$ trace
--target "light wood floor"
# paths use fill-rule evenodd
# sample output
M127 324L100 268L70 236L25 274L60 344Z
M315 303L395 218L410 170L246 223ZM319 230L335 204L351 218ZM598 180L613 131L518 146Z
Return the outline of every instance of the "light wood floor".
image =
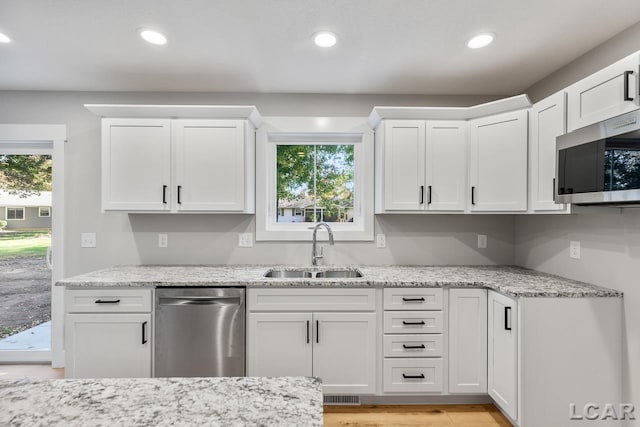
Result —
M494 405L395 405L381 406L324 406L324 427L374 427L383 426L412 427L511 427L512 425L499 411Z
M394 405L366 406L324 406L324 421L325 427L375 427L381 426L410 427L508 427L512 426L494 405ZM22 378L43 379L53 379L64 378L64 369L54 369L47 365L28 364L18 365L6 365L0 364L0 379L18 379Z

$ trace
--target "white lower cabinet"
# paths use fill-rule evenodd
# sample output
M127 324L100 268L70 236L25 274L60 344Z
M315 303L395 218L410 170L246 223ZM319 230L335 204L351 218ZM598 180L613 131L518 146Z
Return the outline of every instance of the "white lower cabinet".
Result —
M449 342L449 393L487 393L487 289L450 289L449 294L448 332Z
M247 324L247 376L314 376L322 379L324 394L375 394L376 387L377 316L372 305L368 312L318 311L302 311L300 306L323 307L327 299L336 294L336 289L309 289L309 295L297 291L290 295L275 289L248 289L249 310ZM298 312L269 312L268 305L258 303L270 298L277 298L277 303L274 307L293 309L297 306ZM354 297L360 292L364 300L370 300L371 289L352 290L340 289ZM286 304L290 297L295 304ZM339 309L340 303L333 306ZM325 305L324 310L331 309Z
M517 363L518 359L517 346L517 306L516 301L495 292L489 290L488 301L488 393L507 415L513 419L517 419Z
M65 327L66 345L66 355L65 378L120 378L151 377L151 314L86 314L67 314Z

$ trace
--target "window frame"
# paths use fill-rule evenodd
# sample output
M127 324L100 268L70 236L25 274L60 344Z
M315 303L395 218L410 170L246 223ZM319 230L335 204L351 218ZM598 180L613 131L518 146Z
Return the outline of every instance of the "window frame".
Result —
M374 134L366 118L340 117L273 117L264 119L264 123L257 131L256 164L256 182L260 183L257 188L256 201L256 241L309 241L313 238L310 228L317 223L305 222L277 223L276 188L276 151L278 145L302 145L306 144L329 145L354 144L354 222L330 223L336 241L374 241L374 170Z
M26 211L25 207L5 207L5 219L8 221L24 221L26 218ZM10 208L12 210L21 210L22 212L22 218L9 218L9 212Z
M50 218L51 216L51 207L49 206L42 206L38 207L38 217L43 218ZM48 214L46 215L42 215L42 209L47 209Z

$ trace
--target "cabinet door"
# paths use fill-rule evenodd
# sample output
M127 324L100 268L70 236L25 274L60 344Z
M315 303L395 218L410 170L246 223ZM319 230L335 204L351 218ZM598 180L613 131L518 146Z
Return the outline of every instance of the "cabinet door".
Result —
M567 89L568 97L568 132L639 108L640 104L638 98L638 66L640 62L639 54L635 53L574 84Z
M171 127L169 119L102 119L102 210L144 211L164 211L170 209L171 195L170 187L171 159Z
M65 318L65 331L66 353L65 374L66 378L124 378L151 377L151 351L152 345L151 314L67 314Z
M470 121L470 157L471 211L525 211L527 206L527 111L523 110Z
M390 120L385 122L384 139L384 210L423 210L425 205L425 122L420 120Z
M467 142L467 123L463 121L426 121L426 205L429 210L436 211L463 211L466 207L468 155Z
M535 211L556 211L565 209L567 205L554 203L556 164L556 138L566 132L566 96L564 92L560 92L535 104L530 113L530 159L531 181L530 185L531 203L531 209Z
M352 393L356 394L375 393L376 383L376 313L313 313L314 326L313 375L322 379L324 392L330 394L337 394Z
M247 329L247 376L312 376L312 313L249 313L248 318Z
M243 211L245 207L245 122L237 120L175 120L172 124L173 128L175 163L175 178L174 182L176 194L174 200L176 211Z
M449 294L449 388L450 393L487 393L487 291L483 289L450 289Z
M509 298L489 290L488 299L488 393L494 400L514 421L517 417L517 309L515 301Z

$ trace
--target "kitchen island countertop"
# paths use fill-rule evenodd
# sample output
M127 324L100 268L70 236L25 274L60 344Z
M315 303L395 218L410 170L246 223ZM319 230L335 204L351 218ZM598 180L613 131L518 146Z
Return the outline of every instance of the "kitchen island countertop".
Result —
M321 382L315 378L293 377L266 378L256 377L218 377L214 378L192 378L33 380L0 381L0 425L5 426L180 426L206 425L217 426L263 426L267 425L290 426L323 426L323 402Z
M357 266L353 267L337 266L305 267L250 265L221 265L217 266L195 265L172 266L166 265L142 265L113 267L61 280L56 285L72 288L103 287L152 287L227 286L245 286L249 288L281 287L482 287L491 289L513 297L622 297L621 292L524 268L511 266ZM263 275L270 269L286 269L317 270L355 268L362 272L363 277L357 278L267 278Z

